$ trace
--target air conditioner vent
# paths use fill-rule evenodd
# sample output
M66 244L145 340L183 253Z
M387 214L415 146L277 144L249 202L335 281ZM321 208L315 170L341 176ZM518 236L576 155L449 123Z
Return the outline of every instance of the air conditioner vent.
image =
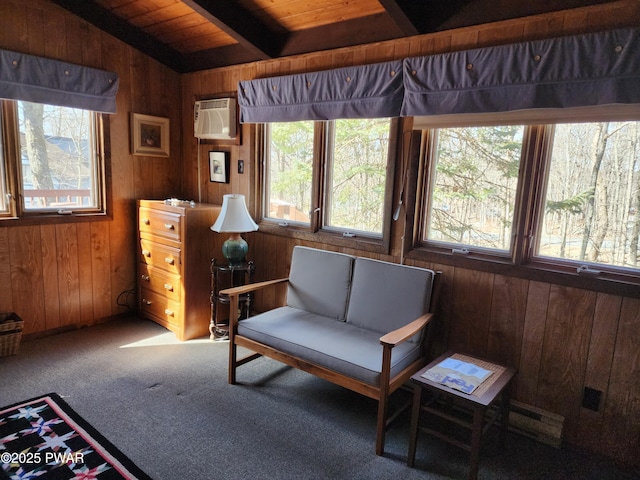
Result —
M236 135L236 102L234 98L217 99L203 100L195 102L194 111L194 136L201 139L233 139Z
M200 101L200 109L214 109L219 108L224 109L228 108L230 99L226 98L222 99L215 99Z

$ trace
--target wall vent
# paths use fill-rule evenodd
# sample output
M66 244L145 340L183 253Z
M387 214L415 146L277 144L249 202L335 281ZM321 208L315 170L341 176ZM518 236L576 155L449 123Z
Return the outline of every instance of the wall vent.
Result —
M196 101L194 108L194 134L196 138L203 139L232 139L236 137L236 102L234 98L221 98L208 100Z

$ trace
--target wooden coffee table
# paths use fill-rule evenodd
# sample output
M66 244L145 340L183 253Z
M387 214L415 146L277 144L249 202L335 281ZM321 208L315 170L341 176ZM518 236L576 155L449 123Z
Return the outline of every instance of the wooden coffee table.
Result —
M499 419L501 424L500 441L504 445L509 416L511 382L516 372L514 368L493 363L476 357L454 352L447 352L422 369L411 377L414 391L408 459L409 466L414 467L418 430L427 433L470 452L470 467L468 479L474 480L477 478L479 458L482 437L494 420ZM422 374L449 357L471 363L494 372L470 394L426 379ZM471 430L470 443L466 442L437 429L432 424L420 425L420 418L423 413L438 417ZM472 411L472 421L468 422L457 415L453 405ZM501 399L498 415L485 419L488 408L495 403L497 399ZM432 400L428 405L423 405L422 393L426 391L432 393ZM437 402L444 403L445 409Z

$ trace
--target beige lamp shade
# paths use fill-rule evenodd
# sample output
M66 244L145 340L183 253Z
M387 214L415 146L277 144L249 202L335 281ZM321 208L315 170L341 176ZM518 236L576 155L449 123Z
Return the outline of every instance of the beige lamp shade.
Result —
M258 230L258 226L251 217L246 207L244 195L238 194L226 194L223 198L223 202L221 211L215 223L210 227L213 231L218 232L241 233L254 231Z

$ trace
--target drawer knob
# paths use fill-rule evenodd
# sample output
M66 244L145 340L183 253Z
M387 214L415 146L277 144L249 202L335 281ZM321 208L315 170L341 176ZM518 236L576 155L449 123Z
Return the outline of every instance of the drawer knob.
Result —
M169 309L165 309L165 314L169 316L173 316L174 314L174 312L173 311Z
M145 218L142 220L144 225L148 225L150 224L150 220L147 218Z
M170 265L174 265L175 264L175 260L171 257L165 257L165 262Z
M151 252L148 250L144 249L143 251L142 249L142 255L146 257L150 257L151 256Z
M165 289L169 291L173 291L173 286L171 284L167 283L165 283L164 286Z
M148 300L143 298L142 301L143 304L146 305L151 305L152 303L152 302Z
M141 276L142 280L147 281L147 282L151 280L150 279L149 275L142 274Z
M170 230L174 230L175 228L176 227L172 224L166 224L164 225L166 229Z

